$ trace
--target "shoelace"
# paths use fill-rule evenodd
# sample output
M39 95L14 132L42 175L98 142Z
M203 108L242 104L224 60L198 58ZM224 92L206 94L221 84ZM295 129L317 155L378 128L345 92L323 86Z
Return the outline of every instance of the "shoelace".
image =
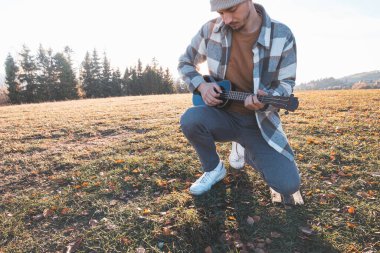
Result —
M204 183L208 181L210 177L210 172L205 172L201 177L199 182L202 183Z

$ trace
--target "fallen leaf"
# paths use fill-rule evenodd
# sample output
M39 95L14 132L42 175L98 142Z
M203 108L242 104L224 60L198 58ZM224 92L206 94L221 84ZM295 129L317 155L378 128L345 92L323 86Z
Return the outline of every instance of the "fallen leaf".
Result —
M223 180L223 182L226 186L227 185L231 184L232 181L230 176L226 176Z
M308 137L306 141L308 145L309 144L314 144L318 145L320 142L314 138L312 137Z
M121 238L120 240L123 245L128 245L132 242L131 241L129 238L125 237Z
M279 238L283 236L279 233L277 232L271 232L271 237L274 238Z
M44 218L43 214L39 214L32 217L32 218L34 221L38 221L43 219Z
M159 179L157 180L156 181L157 186L162 187L166 187L167 185L167 181Z
M66 248L64 252L67 253L71 253L76 251L82 242L83 240L83 238L80 238L75 241L69 244Z
M261 219L261 217L259 216L253 216L253 219L256 223L260 221Z
M75 227L69 227L65 228L63 232L66 234L68 234L74 231L75 231Z
M144 209L143 214L144 215L149 215L151 212L151 210L149 209Z
M336 195L332 193L328 193L330 194L326 194L326 197L331 199L336 198Z
M307 192L306 195L307 196L311 196L313 193L313 191L311 190Z
M213 252L211 247L209 246L207 247L206 247L204 252L207 253L212 253Z
M61 214L64 215L68 214L70 212L70 208L64 208L61 210Z
M354 207L348 207L347 212L351 214L355 214L356 211Z
M171 179L166 182L168 183L172 183L178 180L174 178L175 179Z
M346 223L348 228L352 228L352 229L356 227L357 225L353 223L349 222Z
M235 248L240 249L244 247L244 245L242 241L240 240L235 240L234 243Z
M115 160L116 165L117 164L120 164L125 162L125 160L119 159Z
M90 219L89 221L89 225L92 227L96 226L99 222L95 219Z
M253 225L255 222L253 218L249 216L248 215L247 222L249 225Z
M144 249L141 245L139 248L136 248L136 253L145 253L145 247Z
M307 227L299 227L299 228L303 233L307 235L311 235L315 233L311 228Z
M171 235L172 232L170 228L168 227L163 227L163 229L162 230L164 235L166 236Z
M226 242L228 244L232 244L232 239L233 239L232 235L228 232L227 232L223 234L222 233L221 240Z
M43 214L44 217L46 218L52 216L54 213L55 212L51 209L44 209Z
M132 177L128 176L127 175L124 179L125 182L127 182L131 181Z

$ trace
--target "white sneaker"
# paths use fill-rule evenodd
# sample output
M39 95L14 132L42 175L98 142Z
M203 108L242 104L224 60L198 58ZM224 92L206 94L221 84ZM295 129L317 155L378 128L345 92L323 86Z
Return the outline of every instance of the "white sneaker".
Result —
M244 166L245 162L244 155L245 149L240 144L236 142L232 142L232 148L231 152L229 156L229 162L231 167L235 169L242 169Z
M217 167L213 170L209 172L206 172L191 185L190 189L189 189L191 194L196 195L200 195L207 191L209 191L214 184L218 182L224 178L226 174L226 170L224 166L222 161L221 160Z

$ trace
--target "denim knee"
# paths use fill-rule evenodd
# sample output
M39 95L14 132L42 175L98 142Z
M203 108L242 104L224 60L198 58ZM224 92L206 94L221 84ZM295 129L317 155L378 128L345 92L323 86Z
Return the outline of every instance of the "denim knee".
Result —
M192 108L187 109L182 115L180 119L180 125L182 130L185 135L189 135L195 130L197 125L201 122L200 116L199 109L195 107L190 107Z
M276 191L284 195L291 195L298 191L301 183L300 176L298 175L291 178L288 178L288 180L285 180L280 183L276 188L277 188Z

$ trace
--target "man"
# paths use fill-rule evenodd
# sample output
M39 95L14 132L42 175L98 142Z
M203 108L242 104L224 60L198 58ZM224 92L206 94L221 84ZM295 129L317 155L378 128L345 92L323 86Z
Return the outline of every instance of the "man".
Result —
M206 105L189 108L182 116L180 122L183 133L195 149L200 159L204 174L190 186L190 193L194 195L200 195L209 190L217 182L223 179L226 174L226 170L216 151L215 141L221 142L232 141L233 145L230 164L236 168L244 167L244 161L260 172L266 183L276 191L285 195L291 195L299 189L300 183L300 178L297 167L294 161L294 155L282 128L277 108L260 103L256 95L248 96L243 103L234 103L226 110L215 108L221 101L218 96L222 89L214 82L206 82L203 76L197 71L199 65L206 60L210 75L218 79L227 79L236 85L236 90L262 95L270 94L275 95L288 96L292 94L295 83L296 69L296 48L294 36L287 26L271 19L261 5L255 4L250 0L210 0L211 11L217 11L221 16L204 24L192 40L185 53L180 57L178 68L179 72L192 91L199 91Z

